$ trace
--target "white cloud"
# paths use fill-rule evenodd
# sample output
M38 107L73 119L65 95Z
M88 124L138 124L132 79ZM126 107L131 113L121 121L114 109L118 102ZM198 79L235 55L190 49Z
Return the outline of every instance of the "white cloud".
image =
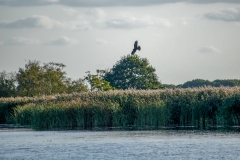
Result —
M88 28L95 27L100 28L104 28L104 22L106 19L106 15L107 15L104 10L103 10L99 8L93 8L95 9L90 9L86 11L83 15L79 16L81 19L83 23L84 21L86 25L87 23Z
M77 13L76 10L75 10L71 8L63 8L62 10L69 15L75 15Z
M15 20L16 21L1 21L0 23L0 27L7 28L13 28L17 29L26 28L32 28L51 29L60 29L79 30L86 30L91 27L89 25L89 22L84 19L77 18L79 19L75 21L61 22L58 21L50 18L46 16L38 15L34 15L29 17Z
M96 9L90 9L85 12L85 14L79 15L78 18L77 25L73 25L76 29L79 28L84 29L82 28L86 28L88 29L93 27L98 28L105 28L122 29L126 29L143 28L152 26L159 27L170 27L171 23L167 20L163 18L155 17L147 15L143 16L139 16L142 18L136 18L136 16L133 16L132 13L127 12L123 12L115 13L114 15L110 15L103 10L99 8L94 8Z
M202 53L213 53L220 52L220 50L212 46L206 46L202 47L199 51Z
M85 12L85 14L93 19L101 19L105 18L106 14L105 11L99 8L94 8L96 9L90 9Z
M234 22L239 21L240 21L240 8L233 8L229 9L223 10L212 12L207 13L203 16L206 18L212 20L218 20L231 22L236 21Z
M133 16L128 16L130 17L121 18L111 19L106 21L105 23L107 28L112 28L127 29L138 28L142 28L151 26L162 27L170 27L171 25L171 23L165 19L161 18L158 18L149 16L145 16L141 18L137 19L137 18Z
M188 25L187 18L183 17L181 19L181 24L185 26Z
M109 42L103 39L96 38L95 41L96 44L101 45L108 44Z
M38 15L34 15L29 17L20 19L13 21L1 21L0 23L0 27L11 28L43 28L47 29L56 28L61 28L64 26L61 23L46 16Z
M43 42L37 39L33 39L22 37L12 37L3 43L2 44L7 45L57 45L61 46L66 45L71 45L79 43L76 40L68 38L69 37L62 36L62 37L54 39L52 39L47 42ZM0 44L1 45L1 41Z
M0 46L4 44L2 43L4 42L0 41Z
M76 30L87 30L91 28L91 25L89 21L84 17L80 15L81 16L78 16L77 20L68 22L65 23L65 29Z
M32 39L21 37L11 37L11 38L7 40L4 44L7 45L36 45L41 44L41 41L37 39Z
M113 17L113 15L109 15L103 10L99 8L90 9L83 14L78 16L74 21L69 21L61 22L42 15L35 15L24 18L19 19L12 21L0 21L0 27L5 28L13 28L17 29L24 28L30 28L53 29L58 29L81 30L87 30L93 27L100 28L105 28L126 29L143 28L152 26L159 27L170 27L171 23L167 20L163 18L155 17L147 15L140 17L142 18L137 18L130 13L121 12ZM70 14L75 14L76 12L70 8L62 8Z
M131 28L140 28L144 26L142 25L140 25L139 22L134 21L134 20L118 19L109 19L111 20L107 20L105 23L108 29L109 28L122 28L120 29L128 28L126 29Z
M79 43L77 41L73 39L69 39L68 37L62 36L62 37L55 39L50 40L50 41L45 43L45 45L60 45L58 46L71 45Z
M36 6L43 5L50 5L59 3L59 0L0 0L0 5L18 6L33 6L38 5Z
M171 23L167 20L163 18L160 18L148 16L144 16L142 19L138 19L143 23L145 23L149 26L165 27L170 27L171 25Z

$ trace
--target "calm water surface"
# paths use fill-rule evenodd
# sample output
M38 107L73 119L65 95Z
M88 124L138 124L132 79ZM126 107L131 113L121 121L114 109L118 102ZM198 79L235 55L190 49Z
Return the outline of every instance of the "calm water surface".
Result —
M227 159L240 160L240 134L238 133L208 131L127 131L37 131L20 129L0 129L0 159L63 159L144 159L196 159L221 159L225 160Z

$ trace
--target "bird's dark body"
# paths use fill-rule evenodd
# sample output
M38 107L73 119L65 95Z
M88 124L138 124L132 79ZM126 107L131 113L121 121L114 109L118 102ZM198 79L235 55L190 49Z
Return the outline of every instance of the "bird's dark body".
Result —
M131 55L134 55L137 50L139 50L140 52L141 48L142 47L138 46L138 41L135 41L134 46L134 48L132 52L131 51Z

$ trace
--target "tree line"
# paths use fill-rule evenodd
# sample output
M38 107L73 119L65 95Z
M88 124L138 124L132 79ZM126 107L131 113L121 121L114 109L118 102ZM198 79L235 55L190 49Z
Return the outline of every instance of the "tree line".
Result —
M24 68L19 68L19 71L16 73L12 72L8 73L5 71L0 72L0 97L4 97L27 96L29 97L41 95L48 95L66 93L88 91L87 85L83 79L72 80L72 79L66 77L66 72L63 71L65 65L61 63L55 63L53 62L41 64L41 62L37 61L28 61Z
M66 72L64 71L65 65L61 63L56 63L52 62L43 64L39 61L28 61L24 68L19 68L19 71L16 73L12 72L8 73L5 71L0 72L0 97L28 96L29 97L43 95L49 95L67 93L77 92L96 91L103 91L121 89L126 89L130 88L135 89L156 89L163 88L162 84L158 80L157 75L154 73L155 69L151 66L146 58L141 58L136 55L132 56L128 55L123 57L114 65L112 69L108 70L96 70L96 74L91 74L90 72L86 72L87 74L84 78L80 78L76 80L71 79L66 76Z
M159 81L157 76L155 72L155 68L150 65L149 61L145 58L141 58L137 55L132 56L128 55L129 56L124 56L109 70L101 70L97 69L96 74L92 74L88 71L86 77L73 80L66 76L66 72L64 71L65 65L61 63L49 62L51 63L43 63L43 64L39 61L28 61L23 68L19 68L19 72L14 72L8 73L5 71L0 72L0 97L6 97L27 96L29 97L43 95L52 95L57 94L77 92L98 91L102 91L122 89L139 89L143 90L150 89L175 88L186 88L193 87L212 86L216 87L223 86L240 86L240 80L235 79L231 80L217 80L211 81L200 79L195 79L179 85L167 84L163 84Z
M208 86L214 87L227 86L229 87L240 86L240 80L238 79L222 79L224 80L217 79L213 81L206 80L202 79L193 79L193 80L185 82L185 83L177 85L169 84L171 85L167 84L164 84L164 87L167 88L192 88Z

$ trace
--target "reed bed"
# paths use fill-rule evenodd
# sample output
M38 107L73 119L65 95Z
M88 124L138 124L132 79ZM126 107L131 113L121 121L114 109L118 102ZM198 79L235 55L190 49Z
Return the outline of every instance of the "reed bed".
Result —
M1 123L6 123L11 122L24 125L31 125L39 129L62 128L84 128L82 129L97 127L127 127L129 126L142 128L146 127L154 128L184 126L192 126L198 128L206 128L220 125L231 126L239 125L240 121L240 87L203 87L201 88L175 89L153 90L118 90L103 92L98 92L76 93L51 96L33 97L0 98L0 107Z

